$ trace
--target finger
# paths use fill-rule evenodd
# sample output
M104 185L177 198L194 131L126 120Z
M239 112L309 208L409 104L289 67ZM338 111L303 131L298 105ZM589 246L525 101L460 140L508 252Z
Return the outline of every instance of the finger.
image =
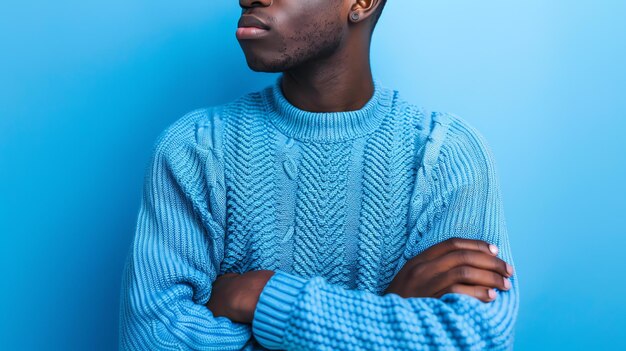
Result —
M513 267L503 260L498 257L490 255L480 251L464 250L457 250L448 253L425 264L430 265L433 272L438 273L449 271L458 266L472 266L478 268L492 271L498 273L504 277L510 277L513 273Z
M496 256L498 252L498 248L494 245L484 241L480 240L461 238L454 237L446 240L430 247L423 252L416 256L414 258L416 262L421 262L434 259L435 258L456 250L469 250L483 252L492 256Z
M509 279L504 277L498 273L488 270L477 268L470 266L458 266L448 271L438 275L432 280L432 288L434 291L438 291L455 284L462 284L486 286L492 288L497 288L503 290L507 290L511 287Z
M454 284L453 286L447 287L440 291L434 294L434 297L439 298L448 293L456 293L471 296L480 300L484 302L491 302L496 298L497 294L495 289L485 286L472 285L462 284Z

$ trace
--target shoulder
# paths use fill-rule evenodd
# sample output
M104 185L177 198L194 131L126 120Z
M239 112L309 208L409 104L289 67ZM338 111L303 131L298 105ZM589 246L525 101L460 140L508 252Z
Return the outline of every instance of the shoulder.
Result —
M153 144L150 162L144 181L151 187L166 184L153 181L156 174L167 174L166 180L172 184L176 184L176 188L187 198L201 216L205 224L212 226L216 223L224 226L224 204L220 202L224 197L223 163L219 146L221 142L221 133L224 117L223 110L229 104L224 104L193 109L174 120L160 133Z
M252 92L240 96L232 101L221 104L195 108L180 116L175 119L160 132L153 144L153 151L167 152L169 150L184 148L191 148L196 147L201 149L210 150L221 147L221 140L224 127L227 120L234 118L241 114L250 103L254 103L260 92Z
M425 130L426 137L423 146L423 151L420 156L422 165L433 168L441 176L453 177L455 182L467 183L485 179L489 179L495 177L495 162L491 148L482 133L463 118L453 112L445 112L433 111L428 114L429 126Z
M215 112L222 106L208 106L191 110L175 119L160 132L153 144L153 152L165 153L177 149L188 147L203 146L210 143L207 137L212 136L214 129L219 127L216 121L220 119L219 114Z

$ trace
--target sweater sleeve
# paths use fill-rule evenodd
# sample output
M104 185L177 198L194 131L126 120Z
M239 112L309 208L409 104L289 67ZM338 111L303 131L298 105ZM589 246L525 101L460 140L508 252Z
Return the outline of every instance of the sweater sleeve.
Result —
M518 309L518 285L516 273L510 278L512 287L508 290L498 291L495 300L486 303L468 295L449 293L437 298L403 298L395 294L378 295L367 291L346 289L329 283L322 277L316 276L308 279L279 270L268 282L261 295L255 311L252 327L253 334L260 344L270 349L299 350L503 350L513 348L514 326ZM498 257L513 265L509 241L505 227L500 196L491 156L481 136L474 130L456 117L445 122L435 117L433 130L423 151L421 166L416 178L409 237L405 259L415 256L431 246L452 237L464 237L489 241L499 247Z
M223 198L223 190L219 181L219 159L208 141L212 132L206 120L198 122L195 126L191 121L202 112L196 111L185 116L163 132L153 147L151 161L144 178L144 187L134 237L123 275L121 294L119 348L125 350L241 350L250 339L251 332L249 324L234 323L225 317L215 317L205 305L209 299L223 254L224 227L218 204ZM211 204L215 210L210 212Z

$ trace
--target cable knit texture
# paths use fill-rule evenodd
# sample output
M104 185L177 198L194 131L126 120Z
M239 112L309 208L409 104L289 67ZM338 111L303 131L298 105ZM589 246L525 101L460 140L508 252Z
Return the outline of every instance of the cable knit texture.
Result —
M497 298L488 304L467 295L448 293L439 298L408 298L382 293L406 261L433 245L453 237L481 239L499 246L499 257L513 265L493 156L482 136L457 115L431 111L408 102L398 93L375 80L374 94L361 109L343 112L308 112L291 105L282 93L279 76L273 84L223 105L197 109L174 121L156 140L146 174L135 234L124 272L121 293L120 350L504 350L512 348L519 301L517 273L511 277L511 290L496 290ZM215 317L205 306L211 295L212 283L222 273L267 269L276 271L261 293L252 324L235 323L224 317Z

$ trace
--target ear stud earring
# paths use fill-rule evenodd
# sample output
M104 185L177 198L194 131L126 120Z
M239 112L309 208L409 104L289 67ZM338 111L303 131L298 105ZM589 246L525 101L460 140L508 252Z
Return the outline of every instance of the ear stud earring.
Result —
M358 21L360 17L358 12L354 11L355 12L351 12L350 16L351 20L355 22Z

